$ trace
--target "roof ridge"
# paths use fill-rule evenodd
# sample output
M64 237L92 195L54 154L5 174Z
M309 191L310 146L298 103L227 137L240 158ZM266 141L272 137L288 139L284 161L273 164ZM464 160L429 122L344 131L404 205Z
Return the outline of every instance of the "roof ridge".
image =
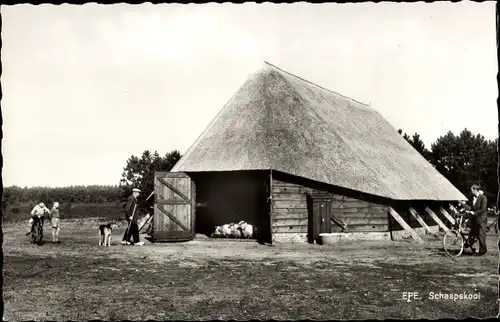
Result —
M268 62L269 61L264 61L264 63L276 69L300 80L320 88L334 94L350 100L357 103L365 106L366 107L371 108L371 106L365 103L359 101L352 98L329 89L319 85L313 82L300 77L296 75L281 68L280 68L273 64Z

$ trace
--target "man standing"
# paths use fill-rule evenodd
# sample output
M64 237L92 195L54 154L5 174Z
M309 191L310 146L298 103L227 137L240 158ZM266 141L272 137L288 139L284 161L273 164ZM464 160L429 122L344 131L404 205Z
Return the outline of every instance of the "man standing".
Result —
M479 245L479 252L474 255L481 256L487 252L486 239L487 213L487 198L480 189L479 185L474 185L471 187L471 191L474 196L472 211L469 211L472 217L472 231L474 237L475 235L478 239Z
M141 191L135 187L132 191L132 195L128 197L125 207L126 219L128 222L128 228L125 232L123 237L122 244L130 244L134 245L139 243L139 232L137 223L138 213L137 215L138 210L138 206L137 199Z

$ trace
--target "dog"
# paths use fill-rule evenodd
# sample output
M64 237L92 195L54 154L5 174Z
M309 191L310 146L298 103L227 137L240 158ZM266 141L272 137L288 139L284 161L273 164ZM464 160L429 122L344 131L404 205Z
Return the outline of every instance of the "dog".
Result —
M110 247L111 241L112 230L118 228L118 226L115 222L111 222L109 223L100 225L98 231L99 229L99 246L106 246Z

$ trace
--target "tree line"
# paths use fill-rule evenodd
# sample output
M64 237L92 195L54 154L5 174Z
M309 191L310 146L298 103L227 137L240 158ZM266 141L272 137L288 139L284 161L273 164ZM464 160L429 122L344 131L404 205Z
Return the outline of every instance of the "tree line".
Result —
M474 134L466 128L456 136L450 131L444 135L440 136L431 146L430 150L426 148L418 133L414 133L411 137L400 129L398 131L422 156L467 197L471 197L470 188L473 184L479 184L487 197L489 206L491 207L495 206L497 201L498 183L497 169L498 165L498 154L497 150L498 138L494 140L488 140L483 136L479 134Z
M93 185L89 186L52 187L26 187L12 186L4 188L3 197L3 201L13 204L31 203L41 201L45 203L51 203L55 201L61 202L82 203L102 203L113 202L120 198L120 190L118 185L113 186L101 185Z
M69 204L76 203L124 203L134 187L141 189L144 193L139 197L144 200L150 192L154 190L154 171L169 171L181 157L179 151L175 150L166 154L162 158L157 151L152 152L145 150L140 158L134 155L128 158L122 173L122 178L119 185L101 185L58 187L23 187L15 186L5 187L3 191L2 208L4 211L10 206L18 206L22 204L28 204L31 206L41 201L49 205L56 201ZM147 204L141 202L141 206L151 206L154 199L152 197Z
M450 131L439 138L427 149L419 134L415 133L411 136L399 129L398 131L410 145L414 148L432 165L465 195L470 197L470 185L475 184L481 185L488 199L490 206L495 206L498 188L497 173L497 163L498 159L497 146L498 139L492 140L486 140L481 134L474 134L466 128L456 136ZM57 188L41 187L23 188L16 186L7 187L4 189L2 206L24 203L34 203L41 200L48 203L55 201L62 203L97 203L124 202L131 193L133 187L137 187L143 191L140 197L140 208L146 209L152 206L154 198L144 202L154 188L154 171L170 171L181 157L179 151L175 150L160 156L158 152L145 150L140 157L133 155L127 159L119 185L115 186L77 186Z

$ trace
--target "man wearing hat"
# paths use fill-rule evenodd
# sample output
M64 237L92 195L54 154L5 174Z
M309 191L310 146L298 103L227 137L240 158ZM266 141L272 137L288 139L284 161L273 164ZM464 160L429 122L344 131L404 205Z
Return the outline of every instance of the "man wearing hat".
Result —
M122 244L134 244L139 243L139 231L137 223L138 213L137 215L138 209L138 205L137 198L141 191L137 188L132 189L132 195L128 197L125 207L126 219L128 222L128 228L125 232L123 237Z

